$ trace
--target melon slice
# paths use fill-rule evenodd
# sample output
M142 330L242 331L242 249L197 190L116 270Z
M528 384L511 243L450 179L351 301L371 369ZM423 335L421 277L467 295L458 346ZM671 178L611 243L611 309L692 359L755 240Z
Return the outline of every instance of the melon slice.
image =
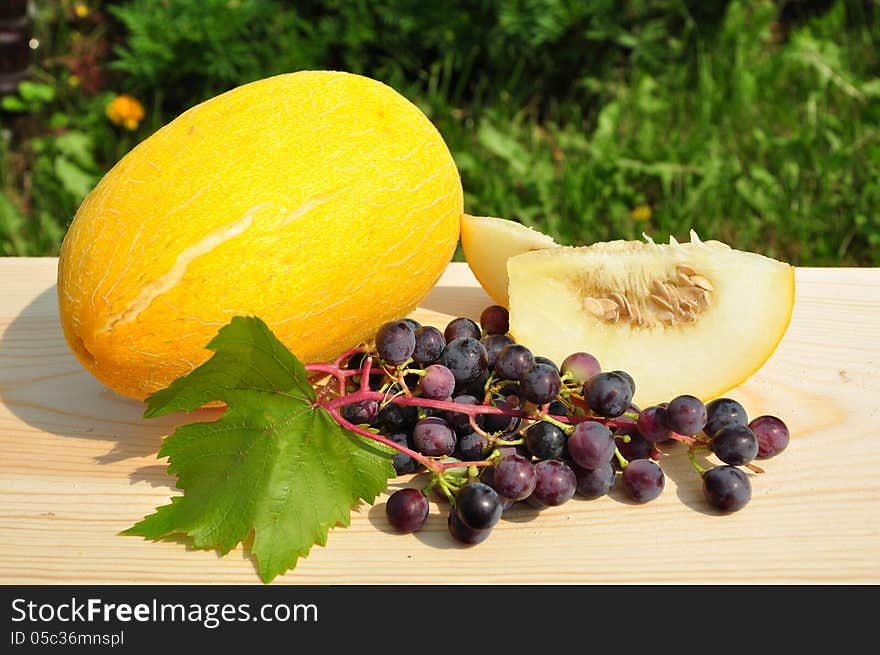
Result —
M508 284L507 261L510 257L527 252L557 247L556 242L549 236L512 220L492 217L480 217L463 214L460 233L463 252L469 266L475 277L490 297L499 305L508 307Z
M633 241L602 242L580 247L562 247L517 255L508 260L511 336L531 350L559 362L572 353L585 350L598 358L604 370L625 370L635 379L635 403L642 407L670 400L679 394L690 394L706 400L719 396L751 376L773 353L789 325L794 303L794 270L790 265L753 253L734 250L718 242L701 242L693 231L690 242L663 244Z

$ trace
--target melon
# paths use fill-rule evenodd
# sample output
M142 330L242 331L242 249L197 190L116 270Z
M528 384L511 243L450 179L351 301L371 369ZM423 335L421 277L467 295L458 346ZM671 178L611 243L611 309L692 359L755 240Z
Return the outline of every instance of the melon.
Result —
M508 307L508 284L507 261L510 257L527 252L556 247L556 242L549 236L516 221L494 217L463 214L461 225L461 234L462 252L474 276L490 297L501 306Z
M643 407L670 400L680 394L691 394L705 401L720 395L746 380L772 355L783 336L791 318L795 296L794 269L788 264L755 253L736 250L716 241L703 242L692 232L690 242L614 241L574 247L558 247L519 254L508 259L510 330L517 342L559 363L574 352L587 352L598 358L603 370L624 370L635 380L634 403Z
M111 169L82 203L63 241L58 266L58 296L61 325L68 344L80 362L104 384L126 396L142 399L192 370L211 355L205 345L236 315L258 315L300 360L321 362L372 336L380 325L410 313L438 280L457 247L463 204L461 181L453 159L439 131L414 104L387 85L366 77L337 71L299 71L245 84L191 108L136 146Z

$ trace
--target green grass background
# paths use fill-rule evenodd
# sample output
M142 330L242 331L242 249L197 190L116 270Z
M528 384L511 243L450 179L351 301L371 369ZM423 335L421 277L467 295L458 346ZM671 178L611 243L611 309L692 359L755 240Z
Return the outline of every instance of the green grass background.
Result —
M129 0L113 2L45 2L34 13L34 86L5 101L0 156L0 255L54 255L78 204L100 176L132 146L192 104L244 82L281 72L306 68L335 68L366 74L389 83L417 103L440 129L462 173L466 212L514 219L548 233L562 243L577 244L649 234L656 240L687 237L689 231L803 266L880 266L880 26L877 1L796 2L663 0L574 2L558 0L415 2L411 1L282 3L265 0ZM134 133L109 124L103 111L112 96L124 91L138 97L146 108L146 119ZM88 15L78 16L76 4L85 5Z

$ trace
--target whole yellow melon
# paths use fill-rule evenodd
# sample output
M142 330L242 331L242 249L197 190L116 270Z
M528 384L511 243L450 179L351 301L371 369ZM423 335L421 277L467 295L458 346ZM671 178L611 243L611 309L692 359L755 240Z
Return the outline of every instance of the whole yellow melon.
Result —
M438 130L416 106L388 86L363 76L333 71L299 71L246 84L193 107L138 145L109 171L79 208L62 245L58 271L59 310L65 338L81 363L103 383L122 394L141 400L210 357L204 345L235 315L258 315L302 361L324 360L371 336L379 325L411 312L437 281L456 248L463 208L461 181L452 157Z

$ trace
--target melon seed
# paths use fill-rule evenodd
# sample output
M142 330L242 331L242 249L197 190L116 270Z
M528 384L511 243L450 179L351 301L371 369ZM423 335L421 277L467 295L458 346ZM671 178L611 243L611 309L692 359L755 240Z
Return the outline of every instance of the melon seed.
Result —
M698 287L707 291L713 291L714 287L707 278L700 275L692 275L689 279L693 285Z

